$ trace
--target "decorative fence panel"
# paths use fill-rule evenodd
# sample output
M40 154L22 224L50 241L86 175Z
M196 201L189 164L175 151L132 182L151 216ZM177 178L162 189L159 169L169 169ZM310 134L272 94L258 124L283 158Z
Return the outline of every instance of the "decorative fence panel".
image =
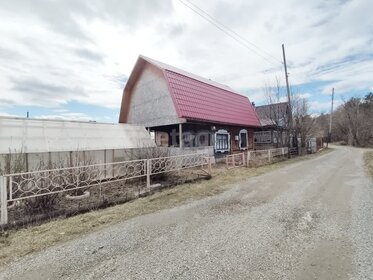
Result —
M150 175L153 175L166 172L177 171L185 168L189 168L201 166L206 165L206 155L202 155L198 156L195 154L188 154L190 155L174 156L157 158L149 159L150 163Z
M236 153L238 154L227 155L226 158L226 164L228 169L237 167L244 166L246 165L245 154L246 153Z
M211 174L211 164L210 157L204 154L189 154L185 155L155 158L110 163L89 165L65 168L54 169L4 175L0 177L0 199L1 207L0 226L8 223L8 203L32 198L64 192L72 191L108 183L144 177L147 179L147 187L150 187L150 180L152 175L180 170L190 168L200 167L206 174Z

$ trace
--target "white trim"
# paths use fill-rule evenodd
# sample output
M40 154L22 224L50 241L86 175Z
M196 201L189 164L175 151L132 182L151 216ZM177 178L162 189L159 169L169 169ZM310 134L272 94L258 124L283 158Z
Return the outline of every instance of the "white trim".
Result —
M248 149L249 144L248 141L248 131L245 129L241 129L239 132L239 146L240 150L244 150ZM242 140L241 139L241 134L242 134L245 133L246 135L246 147L241 147Z
M271 144L272 142L272 135L271 131L258 131L254 133L254 139L255 143L260 144Z
M219 129L221 130L216 131L214 137L215 137L214 141L215 139L214 147L216 152L229 152L230 150L230 135L228 131L224 129ZM227 149L217 149L217 145L216 136L219 134L227 135L228 137Z

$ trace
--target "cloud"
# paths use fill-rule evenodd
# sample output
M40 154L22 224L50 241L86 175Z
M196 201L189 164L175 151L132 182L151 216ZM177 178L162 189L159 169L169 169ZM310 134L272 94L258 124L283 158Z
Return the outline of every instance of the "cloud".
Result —
M0 111L0 117L21 117L21 116L14 114L8 114L10 113Z
M370 14L373 7L373 3L368 0L342 1L336 0L326 1L320 0L299 2L294 0L278 1L273 0L255 1L191 1L259 47L248 45L263 55L262 49L276 58L267 57L268 61L242 46L183 5L179 1L123 0L107 0L26 1L15 0L2 3L0 13L3 23L0 27L2 42L0 49L0 106L30 105L54 108L59 108L72 101L118 110L123 88L140 53L230 86L247 94L251 100L260 103L265 101L261 89L266 81L278 77L283 81L283 72L281 44L285 42L291 85L326 81L320 91L329 94L332 86L339 95L355 90L368 90L373 88L372 78L373 70L373 21ZM316 93L300 89L306 97L318 98ZM321 103L314 103L315 108L324 108Z
M300 98L303 98L307 99L311 97L312 96L311 93L300 93L296 95Z
M89 116L83 113L76 113L68 112L70 113L54 114L42 115L38 115L32 118L41 119L47 119L66 120L87 121L92 120L93 119Z
M87 96L82 88L76 87L69 87L61 85L44 82L39 80L35 80L27 79L23 80L14 78L12 80L13 85L14 85L12 89L17 92L23 93L23 105L31 105L54 106L64 104L74 99L74 96L78 96L81 98Z
M309 101L310 111L314 112L315 113L329 113L331 108L331 101ZM336 108L342 104L342 100L336 99L338 100L334 100L334 108Z
M104 55L100 54L90 50L81 48L82 49L76 49L75 52L79 57L90 60L94 62L97 62L102 63L104 59Z

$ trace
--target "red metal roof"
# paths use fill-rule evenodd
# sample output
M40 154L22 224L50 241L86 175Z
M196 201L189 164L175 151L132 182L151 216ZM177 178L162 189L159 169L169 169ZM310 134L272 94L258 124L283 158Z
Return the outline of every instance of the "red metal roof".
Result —
M260 127L260 121L248 97L238 94L228 87L173 67L145 57L141 56L144 59L163 70L171 94L179 117L189 120L194 120L246 126Z

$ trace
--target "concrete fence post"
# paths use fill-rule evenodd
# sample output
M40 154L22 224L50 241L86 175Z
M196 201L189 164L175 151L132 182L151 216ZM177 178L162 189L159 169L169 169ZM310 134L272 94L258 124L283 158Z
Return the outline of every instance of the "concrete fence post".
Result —
M249 165L251 158L251 153L249 150L247 153L247 161L246 164L248 168L249 166Z
M271 156L272 152L270 148L268 151L268 162L271 163L272 159L271 161Z
M150 186L150 182L151 184L150 180L151 168L151 159L147 159L146 162L146 171L147 185L148 189Z
M0 176L0 198L1 208L0 225L6 225L8 222L8 217L7 198L7 192L6 181L6 177L2 176Z

